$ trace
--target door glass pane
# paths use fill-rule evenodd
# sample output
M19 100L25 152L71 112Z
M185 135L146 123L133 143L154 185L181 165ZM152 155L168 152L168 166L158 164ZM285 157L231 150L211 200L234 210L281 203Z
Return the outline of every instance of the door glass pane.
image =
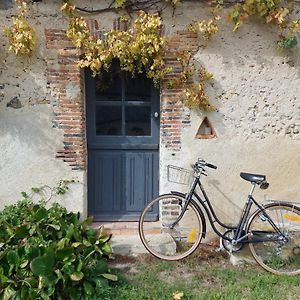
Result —
M125 108L125 117L126 125L125 131L127 136L150 136L151 134L151 107L147 106L129 106Z
M137 74L135 78L132 78L129 73L128 75L127 73L125 80L125 100L128 101L150 101L151 85L152 84L150 79L148 79L145 75L141 74Z
M96 100L99 101L121 101L122 99L122 93L121 91L122 87L121 72L119 67L114 62L111 67L108 71L103 71L95 77L95 88Z
M122 135L122 111L121 106L99 106L101 107L97 107L96 114L96 135Z

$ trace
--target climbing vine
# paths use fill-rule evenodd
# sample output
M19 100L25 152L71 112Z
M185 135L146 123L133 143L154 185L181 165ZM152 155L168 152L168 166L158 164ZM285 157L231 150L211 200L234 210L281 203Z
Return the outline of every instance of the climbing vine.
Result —
M294 10L294 1L290 0L289 1L277 0L246 0L242 2L235 5L230 11L228 15L228 20L234 24L234 28L233 31L236 31L240 26L243 23L250 17L255 15L261 17L268 23L277 25L279 34L279 39L276 44L281 48L291 48L297 45L297 34L300 38L300 20L292 20L292 14Z
M193 23L189 26L192 31L199 30L207 40L218 31L218 27L216 23L218 17L217 15L224 6L232 6L227 16L228 21L232 22L234 25L233 31L236 31L249 17L256 16L263 18L267 24L277 24L279 37L277 44L280 49L288 48L292 48L296 46L300 37L300 19L293 19L293 15L295 3L299 3L298 1L292 0L246 0L238 1L237 5L234 2L227 0L212 0L208 2L209 8L214 17L208 21L201 20ZM115 7L129 8L133 8L133 0L115 0L115 3L123 4ZM174 7L185 0L168 0ZM161 1L151 0L145 2L152 5L154 5ZM144 2L137 1L141 6Z
M166 43L166 39L160 35L161 27L161 18L155 14L153 15L140 11L138 16L133 25L128 31L118 30L111 30L106 33L104 39L95 38L91 36L87 24L83 18L74 14L75 6L69 1L63 5L62 10L69 16L70 20L67 31L67 35L76 47L82 49L83 55L79 62L79 66L83 68L87 67L91 69L95 75L104 69L108 70L113 60L117 60L120 64L121 70L129 72L133 76L138 73L145 73L147 77L153 80L158 86L161 80L170 70L165 64L164 55L164 51Z
M158 86L161 81L172 69L166 66L165 56L167 41L160 35L161 27L161 18L157 15L148 14L142 11L138 11L138 16L134 22L132 27L127 31L119 30L112 30L107 32L103 40L98 39L91 36L88 26L83 18L74 14L75 7L69 0L62 6L62 10L69 16L70 20L67 35L76 47L81 49L83 53L83 57L79 60L79 66L83 68L87 67L91 69L95 75L103 70L108 70L113 60L117 60L120 64L121 70L129 72L133 77L137 73L145 72L146 76L151 79ZM196 67L190 63L191 59L191 52L183 52L175 54L182 67L182 72L173 79L169 80L167 84L169 88L181 86L184 90L184 101L187 106L195 108L199 108L205 111L211 111L215 109L209 102L208 97L205 92L205 82L209 76L203 76L205 73L203 67L197 77L195 73ZM210 30L212 25L209 22L202 26L206 26L204 34L205 38L209 38L213 34ZM200 23L199 28L203 28Z
M205 90L206 84L209 80L213 79L213 74L210 73L202 66L197 70L195 63L192 62L192 55L191 51L184 51L176 53L177 60L180 62L182 68L182 72L173 79L168 80L168 88L181 87L184 89L184 95L183 100L185 105L191 108L198 108L202 110L207 112L215 110L215 107L210 103L209 98Z
M220 16L215 16L214 18L207 21L205 20L195 21L188 26L188 30L192 32L200 32L205 40L207 41L211 39L213 35L215 35L218 31L219 30L217 22L218 21L220 20Z
M10 27L4 26L4 34L8 39L9 46L8 50L15 53L16 55L25 54L30 54L34 50L36 42L36 34L34 28L30 24L27 19L27 3L21 0L16 0L18 7L19 12L17 16L12 18L13 25Z
M159 14L146 13L147 10L155 10L160 12L169 5L175 9L178 4L185 0L150 0L146 1L124 0L114 0L108 7L95 10L83 9L75 6L71 0L63 0L62 10L69 18L69 24L67 30L67 35L73 43L76 48L80 49L83 54L77 64L82 68L90 68L94 76L103 70L108 70L113 61L117 60L122 70L128 72L133 76L139 73L144 73L158 86L162 80L171 70L166 64L165 57L167 46L167 39L161 35L162 21ZM295 47L300 37L300 19L296 20L292 18L295 0L243 0L234 5L226 0L212 0L207 3L212 16L209 20L194 21L188 26L188 30L199 33L208 42L219 30L218 24L223 7L228 5L232 7L227 15L227 19L234 24L233 32L237 30L247 19L255 15L263 18L266 23L277 24L279 34L278 47L282 49ZM185 104L191 107L198 107L203 110L210 111L216 109L209 102L208 96L205 92L205 83L214 77L202 67L197 70L191 59L191 53L187 51L175 54L182 67L182 72L175 78L168 81L167 86L171 88L179 86L184 89ZM27 7L26 0L16 0L19 12L17 16L12 18L13 26L4 28L4 33L9 42L9 51L19 54L30 54L34 49L36 42L36 33L27 20ZM132 18L131 13L135 11L138 15L129 30L109 30L102 39L92 36L86 22L83 17L78 15L75 11L94 12L121 11L125 11L128 16ZM126 22L126 17L120 17L121 22Z

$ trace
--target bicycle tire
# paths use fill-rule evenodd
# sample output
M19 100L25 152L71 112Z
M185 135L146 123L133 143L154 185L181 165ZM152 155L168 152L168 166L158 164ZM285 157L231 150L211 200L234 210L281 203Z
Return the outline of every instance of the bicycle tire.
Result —
M247 231L249 240L249 248L255 260L261 267L270 272L279 275L296 275L300 274L300 208L290 203L272 203L265 206L263 211L260 209L252 214L249 220ZM287 239L283 239L274 241L254 242L251 243L251 239L278 239L280 236L272 226L266 215L270 217Z
M177 219L182 208L185 198L179 195L170 194L166 194L158 197L150 202L145 208L140 216L139 225L139 234L142 242L146 249L153 255L158 258L171 261L183 259L195 251L200 243L204 234L203 229L205 230L205 220L202 212L192 199L188 205L187 209L179 223L172 229L168 226L171 224ZM156 219L154 220L150 216L154 214L156 208Z

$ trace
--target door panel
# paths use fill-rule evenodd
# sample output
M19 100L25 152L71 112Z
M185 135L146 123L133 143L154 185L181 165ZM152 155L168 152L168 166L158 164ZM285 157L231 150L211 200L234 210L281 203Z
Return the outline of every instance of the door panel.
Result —
M122 177L123 169L122 156L120 152L89 150L89 174L88 178L90 186L95 188L89 190L89 209L98 215L102 212L111 214L122 210L122 205L121 201L122 197Z
M125 155L126 159L125 170L125 177L128 182L125 186L126 198L126 208L128 212L141 212L147 203L151 199L158 189L158 152L127 152Z

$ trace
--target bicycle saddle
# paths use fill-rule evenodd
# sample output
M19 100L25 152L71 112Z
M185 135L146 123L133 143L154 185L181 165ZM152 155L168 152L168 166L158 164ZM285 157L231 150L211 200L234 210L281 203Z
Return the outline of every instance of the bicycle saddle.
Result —
M253 183L253 182L259 184L263 182L264 180L265 182L266 176L264 175L254 174L241 172L240 175L240 177L247 181L249 181Z

